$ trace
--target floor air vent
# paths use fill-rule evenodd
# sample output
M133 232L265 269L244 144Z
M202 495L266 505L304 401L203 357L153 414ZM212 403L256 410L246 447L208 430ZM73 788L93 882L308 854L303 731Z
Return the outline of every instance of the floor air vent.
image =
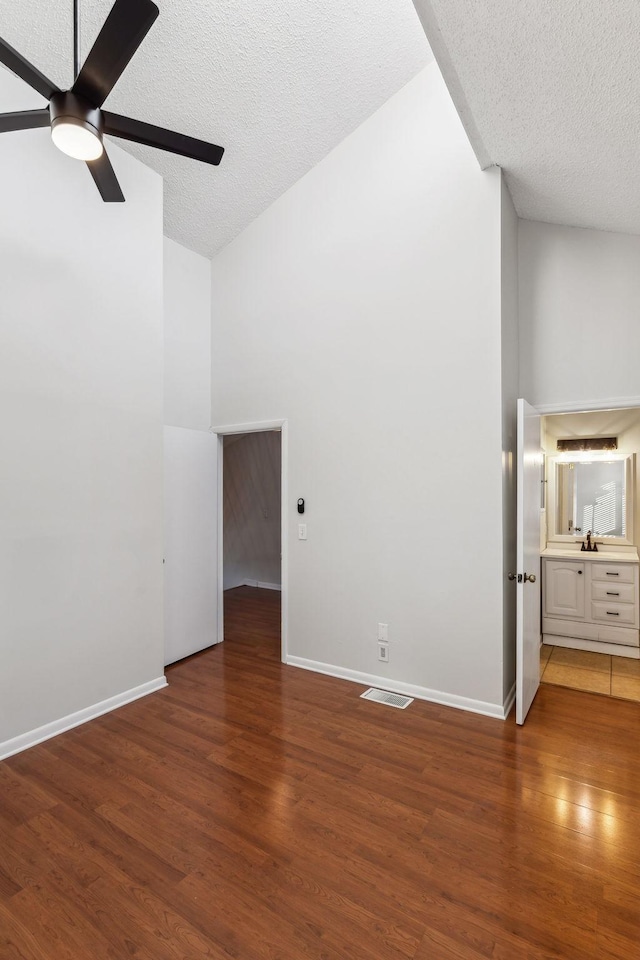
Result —
M362 698L380 703L401 709L405 709L413 702L413 698L373 688L370 688L361 695Z

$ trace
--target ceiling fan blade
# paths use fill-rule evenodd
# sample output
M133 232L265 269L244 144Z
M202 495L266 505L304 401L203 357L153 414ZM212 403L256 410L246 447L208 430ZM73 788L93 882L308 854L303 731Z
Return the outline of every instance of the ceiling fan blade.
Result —
M222 159L224 148L144 122L103 111L104 133L210 164L218 165Z
M0 38L0 62L49 101L55 93L60 92L58 87L54 84L5 41Z
M48 106L40 109L7 113L0 114L0 133L44 127L50 126L50 116Z
M97 160L87 162L87 166L102 197L105 202L124 202L125 199L119 184L114 170L105 150Z
M159 10L152 0L116 0L72 88L73 93L85 99L96 108L100 107L116 83L157 17Z

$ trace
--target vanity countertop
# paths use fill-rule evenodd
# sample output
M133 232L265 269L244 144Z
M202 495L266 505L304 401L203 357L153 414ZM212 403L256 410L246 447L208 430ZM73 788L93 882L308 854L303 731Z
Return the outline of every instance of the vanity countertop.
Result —
M578 548L564 548L560 545L551 545L541 552L541 557L545 558L565 560L586 560L593 561L638 563L639 559L637 549L630 547L623 549L604 549L600 548L596 551L582 551Z

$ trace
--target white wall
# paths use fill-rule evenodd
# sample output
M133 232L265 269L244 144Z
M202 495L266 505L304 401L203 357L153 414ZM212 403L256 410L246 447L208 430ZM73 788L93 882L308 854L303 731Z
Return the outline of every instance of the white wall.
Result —
M415 685L472 708L500 710L503 700L502 488L501 458L500 171L481 173L435 64L430 66L378 111L216 257L212 265L213 349L213 424L289 418L290 562L289 651L295 658ZM377 622L388 622L392 653L388 666L377 661ZM297 541L297 497L307 499L308 541Z
M223 479L224 533L223 539L224 559L224 590L252 581L279 587L281 579L281 433L276 431L264 431L241 436L226 437L224 446Z
M210 426L211 398L211 265L209 260L164 237L164 424L172 426L207 431Z
M603 406L615 398L637 398L640 394L638 360L640 353L640 237L525 221L519 223L520 345L521 391L534 404L572 405L580 402L601 401Z
M145 684L163 681L162 586L162 182L158 176L118 148L109 148L127 203L104 205L85 166L58 153L45 130L1 135L0 146L2 177L2 214L0 218L0 434L2 441L0 476L0 755L13 748L6 741ZM33 95L9 73L0 70L0 111L33 107Z
M516 515L516 484L517 408L519 368L518 327L518 220L510 194L503 179L501 195L502 229L501 238L501 310L502 356L501 372L502 380L502 436L503 448L502 459L503 481L502 489L503 569L503 654L504 658L503 677L503 696L507 699L515 681L516 592L514 582L508 580L508 573L516 570L516 548L517 544Z

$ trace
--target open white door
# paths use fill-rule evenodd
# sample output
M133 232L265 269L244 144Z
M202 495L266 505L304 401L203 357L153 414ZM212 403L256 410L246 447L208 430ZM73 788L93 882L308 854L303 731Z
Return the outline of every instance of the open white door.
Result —
M540 519L542 468L542 457L540 433L540 414L522 398L517 403L517 559L516 668L516 723L523 724L539 687L540 665Z
M218 442L216 436L208 432L172 427L164 427L164 555L165 559L164 576L165 666L217 642L217 464Z

